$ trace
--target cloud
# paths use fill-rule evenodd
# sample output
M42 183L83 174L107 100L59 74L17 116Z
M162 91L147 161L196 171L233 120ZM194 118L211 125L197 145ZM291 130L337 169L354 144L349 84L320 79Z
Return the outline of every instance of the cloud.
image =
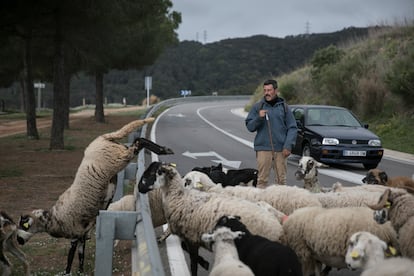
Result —
M414 1L410 0L301 0L280 1L274 0L178 0L172 0L174 10L182 13L182 23L178 30L180 40L197 40L201 42L211 42L229 38L244 37L261 34L277 37L284 37L288 35L294 35L303 34L307 32L313 33L334 32L349 27L361 27L408 22L413 23L414 13Z

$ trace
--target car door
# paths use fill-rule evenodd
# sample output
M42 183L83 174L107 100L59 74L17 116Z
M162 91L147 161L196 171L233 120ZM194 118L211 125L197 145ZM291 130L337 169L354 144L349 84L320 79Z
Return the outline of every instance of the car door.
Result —
M299 107L292 109L292 111L294 116L296 120L298 129L297 134L296 143L293 149L293 153L298 155L302 155L302 146L304 138L305 129L304 128L305 120L304 115L305 113L303 108Z

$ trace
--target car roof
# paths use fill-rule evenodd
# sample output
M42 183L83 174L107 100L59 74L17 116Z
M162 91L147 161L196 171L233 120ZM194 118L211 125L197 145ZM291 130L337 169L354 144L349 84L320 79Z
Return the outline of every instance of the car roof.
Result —
M292 104L288 106L292 107L290 108L295 108L299 107L304 108L325 108L342 109L346 109L346 108L338 106L326 105L309 104Z

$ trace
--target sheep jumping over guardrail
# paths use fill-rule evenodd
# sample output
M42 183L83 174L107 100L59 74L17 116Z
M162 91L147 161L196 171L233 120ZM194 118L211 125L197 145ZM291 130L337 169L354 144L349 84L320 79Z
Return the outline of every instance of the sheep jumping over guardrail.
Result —
M283 231L279 219L275 217L274 213L267 212L264 208L253 202L239 198L232 197L211 193L202 192L192 189L186 189L184 186L184 181L177 170L174 165L157 162L153 162L144 172L139 183L138 188L141 193L146 193L157 188L161 188L163 199L164 212L166 216L171 232L179 236L188 246L191 263L191 271L192 275L197 275L197 268L198 248L203 245L201 238L202 234L207 232L213 229L218 219L224 215L235 215L240 216L244 224L249 227L250 231L255 234L261 235L273 241L279 241L283 235Z
M95 224L99 211L107 208L112 199L115 190L117 173L125 168L128 164L138 153L144 147L153 151L158 154L171 154L172 150L160 146L148 140L138 137L129 147L118 141L144 124L154 122L154 117L146 119L133 121L116 131L98 136L85 150L83 159L78 169L72 185L61 195L53 206L48 210L37 209L28 214L20 216L19 224L20 228L33 234L40 232L46 232L54 237L71 239L71 247L68 254L68 261L65 273L70 273L73 258L79 242L79 271L83 273L83 266L85 242L88 238L89 232ZM26 236L25 241L29 240Z

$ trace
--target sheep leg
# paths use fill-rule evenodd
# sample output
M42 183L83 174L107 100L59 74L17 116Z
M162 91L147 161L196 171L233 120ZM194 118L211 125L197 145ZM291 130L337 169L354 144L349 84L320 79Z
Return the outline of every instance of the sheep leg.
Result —
M139 137L140 138L135 139L134 144L137 144L138 142L138 148L136 153L141 150L141 149L146 148L151 151L159 155L174 154L174 153L170 148L163 146L161 146L147 139Z
M325 268L323 269L321 274L324 276L327 276L332 269L333 268L329 266L325 266Z
M209 262L205 260L202 256L198 255L198 251L197 253L197 263L206 270L210 269L209 268ZM189 253L188 245L186 243L182 242L182 248Z
M191 276L197 276L198 266L198 256L199 258L198 251L198 247L189 243L188 242L187 247L190 257L190 258Z
M3 248L0 248L0 268L2 268L3 274L1 275L10 275L11 273L11 265L6 256L4 255ZM2 241L0 241L0 246L3 246L1 245Z
M190 261L191 273L193 276L197 276L198 264L202 267L207 270L209 269L209 262L204 259L203 257L199 256L198 252L199 246L195 245L190 242L186 241L182 241L182 248L186 251L187 251L190 257Z
M70 274L71 269L74 257L75 252L77 248L78 240L79 239L75 239L71 240L71 246L68 254L66 270L65 269L66 274Z
M82 273L84 272L84 262L85 252L86 240L87 239L83 238L79 240L80 243L78 249L79 267L79 272Z
M13 255L20 260L23 264L24 269L25 271L25 275L30 275L30 271L29 264L24 253L20 249L17 244L14 236L10 239L6 240L4 247L6 249Z

